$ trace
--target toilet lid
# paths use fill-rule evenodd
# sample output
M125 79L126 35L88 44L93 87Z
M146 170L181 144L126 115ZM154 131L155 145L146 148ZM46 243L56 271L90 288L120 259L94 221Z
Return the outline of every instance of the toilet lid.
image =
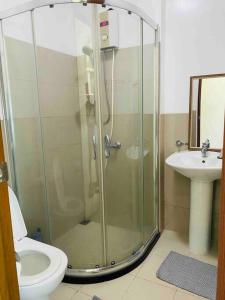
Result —
M14 240L16 240L18 241L22 239L27 236L27 231L23 217L21 211L17 198L13 191L10 187L8 187L9 197L10 208L12 224L13 234Z

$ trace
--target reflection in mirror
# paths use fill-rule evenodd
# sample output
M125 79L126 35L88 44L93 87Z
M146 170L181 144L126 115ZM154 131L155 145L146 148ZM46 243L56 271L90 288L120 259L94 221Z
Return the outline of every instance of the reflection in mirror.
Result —
M193 149L201 147L203 142L209 139L210 143L210 150L218 150L222 149L223 141L224 120L225 100L225 74L220 74L218 75L196 76L191 77L190 84L190 99L189 122L189 149Z

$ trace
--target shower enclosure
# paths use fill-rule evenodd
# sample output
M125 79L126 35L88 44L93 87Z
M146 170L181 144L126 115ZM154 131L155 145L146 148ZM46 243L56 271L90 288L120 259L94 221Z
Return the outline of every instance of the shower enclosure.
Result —
M158 85L158 27L149 17L136 7L121 0L95 1L43 0L30 2L0 14L1 24L2 100L4 112L5 143L10 171L10 183L18 197L28 230L29 236L58 247L68 255L69 263L66 274L69 281L110 276L133 266L145 256L158 236L158 124L158 101L157 97Z

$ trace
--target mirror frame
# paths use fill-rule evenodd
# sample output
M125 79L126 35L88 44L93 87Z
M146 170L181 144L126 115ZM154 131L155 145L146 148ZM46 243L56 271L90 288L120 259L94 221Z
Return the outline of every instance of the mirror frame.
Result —
M192 109L193 91L192 92L193 85L193 81L197 79L215 78L220 77L225 77L225 73L220 73L222 74L212 74L208 75L192 76L190 78L190 84L189 101L189 116L188 133L188 150L193 151L198 151L202 148L200 147L192 147L191 144L191 140L192 122ZM221 149L217 148L209 148L210 151L219 152L220 152L223 146L221 146Z

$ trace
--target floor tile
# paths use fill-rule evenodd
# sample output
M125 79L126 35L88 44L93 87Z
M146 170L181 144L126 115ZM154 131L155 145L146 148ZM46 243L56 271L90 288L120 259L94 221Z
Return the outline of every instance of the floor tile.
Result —
M156 245L153 249L151 253L161 257L164 258L168 255L170 251L175 251L181 254L189 256L199 260L210 264L217 265L217 252L213 249L211 250L209 254L202 256L193 254L190 250L189 248L188 237L182 235L173 231L165 230L164 230L159 240Z
M139 278L136 277L133 282L129 288L124 294L122 298L122 300L165 300L163 299L169 300L173 300L176 292L176 290L148 281L143 279ZM116 299L115 297L114 300Z
M144 279L149 280L152 282L163 285L169 287L173 289L177 289L176 288L175 286L168 283L159 279L156 277L156 273L164 259L164 258L158 256L154 254L150 254L141 267L138 273L137 272L137 277Z
M161 257L165 257L164 258L168 255L170 251L175 251L182 254L186 255L190 255L191 254L188 246L188 240L184 237L180 236L180 235L170 231L165 231L167 232L163 233L161 237L153 249L151 253L153 253Z
M143 263L129 273L130 274L136 276L138 274L144 263Z
M99 297L103 300L120 300L125 291L126 291L131 284L135 277L131 275L126 275L119 278L109 281L101 283L96 284L84 285L81 289L80 291L88 295L93 296L95 295Z
M174 300L206 300L206 298L200 297L191 293L178 289L175 295L175 296Z
M217 264L217 255L213 252L205 256L196 256L191 253L188 246L188 239L179 235L176 232L165 230L153 250L142 264L128 274L126 275L111 281L96 284L84 285L75 285L62 283L56 291L51 295L50 300L91 300L94 295L98 296L102 300L184 300L201 300L206 299L183 290L179 289L174 286L162 281L156 277L156 273L161 264L170 251L175 251L184 255L187 255L208 263Z
M76 294L77 291L69 286L69 285L62 283L53 293L50 297L50 300L70 300L73 295Z
M76 284L62 283L64 286L71 288L76 291L79 291L82 286L82 284Z
M188 236L186 236L180 233L170 230L164 230L161 234L160 240L161 239L165 239L174 240L181 239L185 241L189 240L188 239Z
M70 300L92 300L92 297L87 295L80 292L76 293ZM64 300L63 298L62 300Z

